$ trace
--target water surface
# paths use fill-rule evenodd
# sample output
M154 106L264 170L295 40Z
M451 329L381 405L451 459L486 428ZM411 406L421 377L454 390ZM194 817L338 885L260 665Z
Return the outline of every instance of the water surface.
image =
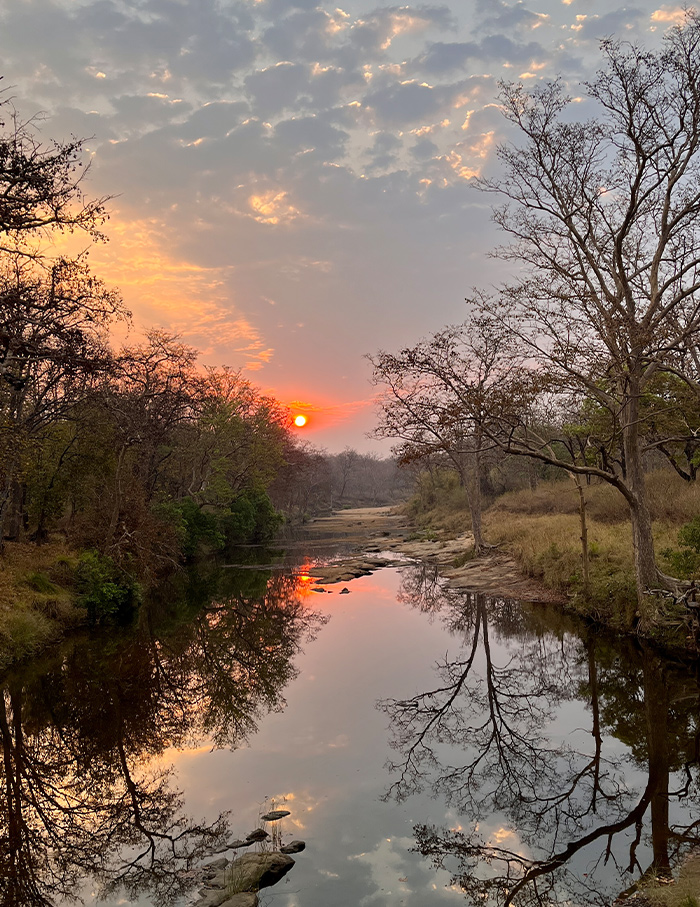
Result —
M291 569L268 553L265 569L210 568L163 589L142 611L134 628L76 637L40 662L6 676L0 722L4 759L0 904L65 904L77 893L93 904L100 893L107 905L186 903L193 869L230 839L245 836L273 803L292 812L278 827L284 841L301 837L308 845L285 880L263 894L263 903L292 907L475 904L609 904L651 869L667 874L700 839L698 801L699 689L687 665L670 661L640 644L617 644L557 616L553 610L450 591L429 567L388 568L346 584L350 594L313 592L309 560Z

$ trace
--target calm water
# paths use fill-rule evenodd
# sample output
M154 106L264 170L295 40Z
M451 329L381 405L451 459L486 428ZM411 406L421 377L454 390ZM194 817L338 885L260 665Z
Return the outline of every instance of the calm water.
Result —
M263 893L260 903L286 907L477 904L609 904L651 867L668 872L700 838L700 797L697 760L700 747L700 690L690 670L631 643L616 647L543 609L450 592L429 568L384 569L346 584L350 595L313 593L306 562L295 569L211 569L179 587L171 586L141 611L137 626L101 637L76 637L39 663L5 678L1 728L5 771L0 837L0 905L67 904L76 892L92 904L100 891L107 905L187 902L188 869L226 841L246 835L273 803L292 812L279 826L284 840L303 838L308 846L284 881Z

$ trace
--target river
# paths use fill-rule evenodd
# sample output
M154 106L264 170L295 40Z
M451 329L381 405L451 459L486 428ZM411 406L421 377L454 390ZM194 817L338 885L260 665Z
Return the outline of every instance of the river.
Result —
M649 870L668 875L700 841L700 690L693 670L633 641L616 642L562 617L556 609L452 591L428 565L391 566L320 592L311 578L316 551L285 557L280 551L260 553L264 565L209 566L165 586L143 607L133 626L78 635L41 659L4 677L4 705L0 719L4 757L0 905L66 905L77 895L87 903L155 905L192 902L198 867L233 838L245 837L271 807L290 811L274 828L278 844L301 838L307 845L284 880L261 894L261 903L283 907L436 907L448 904L610 904Z

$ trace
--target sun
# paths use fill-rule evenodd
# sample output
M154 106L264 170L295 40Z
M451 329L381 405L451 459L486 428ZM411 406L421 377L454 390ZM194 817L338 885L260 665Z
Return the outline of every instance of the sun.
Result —
M294 424L298 427L302 427L306 425L307 421L306 416L300 414L294 417Z

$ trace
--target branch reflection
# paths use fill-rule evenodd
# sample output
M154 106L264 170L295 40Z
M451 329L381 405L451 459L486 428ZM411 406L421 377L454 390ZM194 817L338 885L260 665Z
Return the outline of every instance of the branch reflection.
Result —
M437 680L433 688L410 697L379 703L391 720L392 746L398 756L388 765L393 778L386 796L401 800L424 788L445 801L453 826L417 825L416 849L450 872L471 903L484 905L609 904L622 893L629 894L650 874L667 875L700 840L698 769L700 734L700 698L697 684L684 665L665 662L647 646L627 644L612 650L603 638L550 613L545 624L543 609L452 590L420 567L406 572L401 598L440 617L453 634L463 637L462 650L436 665Z
M116 639L79 637L41 665L16 671L4 679L0 712L3 782L0 798L0 905L49 905L76 897L82 877L93 875L104 893L122 888L131 896L147 890L156 904L166 904L191 886L190 869L204 856L222 844L229 832L226 815L199 821L187 816L165 755L167 749L206 740L216 746L237 747L252 733L263 714L284 707L283 689L295 675L293 657L326 619L306 606L299 596L295 577L267 573L229 571L213 576L200 589L168 590L142 610L138 626Z

